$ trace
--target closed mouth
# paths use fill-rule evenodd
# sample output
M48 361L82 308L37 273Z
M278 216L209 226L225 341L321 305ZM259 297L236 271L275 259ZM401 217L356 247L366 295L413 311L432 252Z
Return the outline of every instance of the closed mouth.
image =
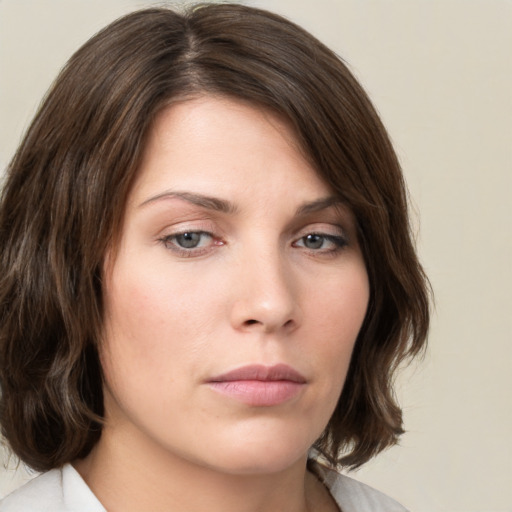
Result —
M251 407L271 407L280 405L298 396L307 384L306 378L290 366L285 364L278 364L273 366L257 365L250 365L238 368L210 379L206 382L210 388L219 394Z
M258 365L250 365L241 367L209 379L208 381L213 383L218 382L249 381L260 381L264 382L281 381L288 381L302 384L306 383L306 378L296 370L290 366L285 364L277 364L272 366Z

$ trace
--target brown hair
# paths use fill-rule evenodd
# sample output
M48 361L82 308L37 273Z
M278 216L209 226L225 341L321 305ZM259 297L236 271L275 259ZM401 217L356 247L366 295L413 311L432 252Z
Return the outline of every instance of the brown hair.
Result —
M219 94L239 98L280 114L293 125L302 148L321 176L354 211L371 286L370 305L354 350L349 373L337 407L316 447L331 463L357 467L397 440L402 431L402 416L392 391L392 375L401 361L420 352L425 343L429 318L427 282L413 249L407 212L406 194L400 167L388 137L367 96L342 61L336 55L300 27L267 11L231 4L196 6L181 14L165 8L143 10L121 18L97 34L73 55L52 87L9 166L0 209L0 367L2 432L14 452L34 469L46 470L87 455L101 434L103 408L102 377L97 351L102 325L102 296L101 267L107 248L114 247L119 234L127 196L136 173L149 130L156 115L172 101L198 93Z

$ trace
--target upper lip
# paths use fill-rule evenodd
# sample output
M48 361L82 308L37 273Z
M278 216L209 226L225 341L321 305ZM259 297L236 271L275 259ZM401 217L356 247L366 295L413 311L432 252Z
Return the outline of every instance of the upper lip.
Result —
M296 370L290 366L285 364L277 364L272 366L258 365L249 365L240 367L209 379L209 382L224 382L249 380L268 381L288 381L300 383L305 383L307 379Z

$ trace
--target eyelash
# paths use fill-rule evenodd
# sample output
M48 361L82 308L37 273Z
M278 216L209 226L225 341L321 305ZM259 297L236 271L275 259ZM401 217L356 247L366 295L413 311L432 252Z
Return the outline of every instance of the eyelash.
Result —
M316 255L334 256L341 251L348 245L348 241L345 236L328 234L320 232L310 232L295 240L292 244L293 247L302 247L310 253ZM211 242L205 247L191 247L187 248L179 246L176 241L178 237L182 237L186 235L196 235L209 237L215 246L221 246L226 244L220 239L215 237L211 232L200 230L186 230L169 235L165 235L157 240L162 243L166 249L173 251L179 256L184 257L198 257L208 252L211 248ZM298 243L307 241L308 237L317 237L322 241L322 245L326 242L330 242L333 246L329 249L315 248L312 249Z

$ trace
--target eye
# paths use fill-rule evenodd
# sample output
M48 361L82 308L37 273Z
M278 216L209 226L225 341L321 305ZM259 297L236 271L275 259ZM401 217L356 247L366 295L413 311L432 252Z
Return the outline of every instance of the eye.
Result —
M188 249L192 249L198 247L208 239L212 238L210 235L204 232L185 232L173 236L174 242L182 248Z
M310 234L304 237L303 238L304 245L306 248L313 249L321 249L327 239L324 236L316 234Z
M310 233L297 240L293 245L296 247L303 247L307 250L327 253L336 252L347 245L347 241L344 236L318 233Z
M185 231L180 233L175 233L171 235L167 235L158 240L168 249L184 255L194 255L201 251L207 249L214 243L214 238L212 234L204 231Z

